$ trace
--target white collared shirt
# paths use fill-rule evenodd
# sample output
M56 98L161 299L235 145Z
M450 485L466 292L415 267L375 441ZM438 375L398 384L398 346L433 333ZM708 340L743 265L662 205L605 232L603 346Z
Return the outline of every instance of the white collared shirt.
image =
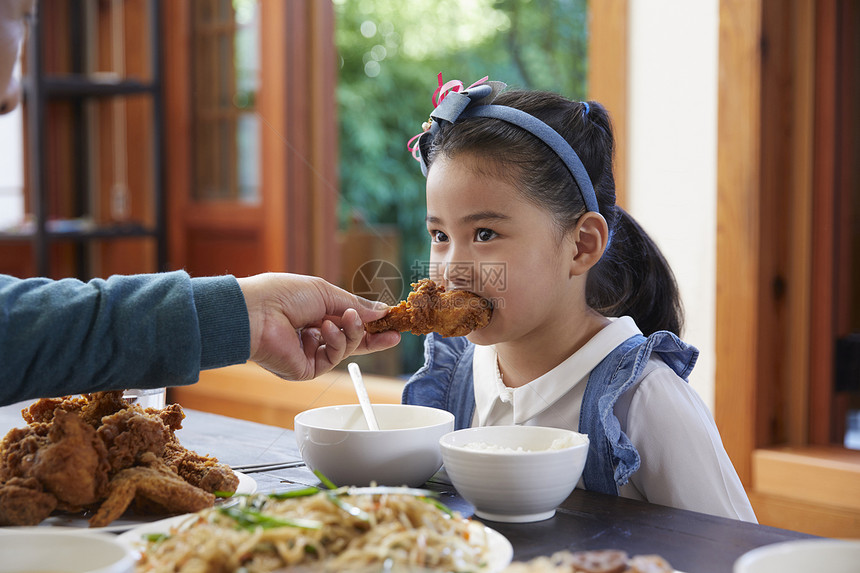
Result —
M621 398L614 409L622 428L640 454L641 467L620 490L621 496L669 506L755 522L756 518L739 478L725 450L710 411L695 391L656 356L652 355L638 384ZM493 346L476 346L473 361L474 390L476 405L472 426L521 424L558 427L578 431L580 412L585 387L591 371L617 346L640 331L631 318L623 317L613 320L576 352L552 370L521 387L511 388L504 385L499 369L496 351Z

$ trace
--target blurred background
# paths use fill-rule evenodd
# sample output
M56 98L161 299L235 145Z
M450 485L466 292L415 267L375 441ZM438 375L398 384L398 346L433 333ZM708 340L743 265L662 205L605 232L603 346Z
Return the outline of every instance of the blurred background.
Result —
M616 173L619 201L653 235L676 272L688 318L684 338L703 351L690 381L709 405L761 522L828 535L860 535L860 164L860 118L853 102L860 101L860 4L849 0L320 0L41 0L22 65L26 102L16 113L0 118L0 272L14 275L88 278L183 268L194 276L282 271L316 274L363 296L396 302L425 271L428 242L424 225L424 178L405 146L429 115L438 74L469 84L485 76L522 88L544 89L604 103L613 117L617 140ZM340 372L313 383L286 383L251 365L202 373L200 383L173 393L184 405L289 426L295 410L349 399L349 381ZM396 349L359 359L377 401L398 401L404 379L423 362L420 338L407 334Z

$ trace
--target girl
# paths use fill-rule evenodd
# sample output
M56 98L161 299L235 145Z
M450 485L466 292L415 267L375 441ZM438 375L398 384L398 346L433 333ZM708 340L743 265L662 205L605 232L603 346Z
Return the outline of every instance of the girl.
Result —
M597 102L575 102L549 92L501 91L503 84L477 82L464 91L459 83L448 93L440 81L439 103L412 150L426 174L427 228L431 239L430 276L450 289L469 289L492 301L495 308L489 325L462 338L443 338L430 333L425 340L425 365L408 381L402 401L447 409L455 414L457 427L514 424L557 426L589 434L590 454L580 485L588 489L753 522L756 518L707 408L686 381L699 352L678 338L684 319L674 276L656 245L626 212L616 205L612 163L614 141L608 112Z

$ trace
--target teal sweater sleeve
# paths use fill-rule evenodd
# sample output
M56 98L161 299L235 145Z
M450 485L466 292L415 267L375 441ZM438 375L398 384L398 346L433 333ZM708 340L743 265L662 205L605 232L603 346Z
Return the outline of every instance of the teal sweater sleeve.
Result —
M250 351L250 326L244 298L235 277L190 278L184 271L166 273L110 277L106 280L95 279L85 283L74 279L53 280L40 278L20 279L0 274L0 405L41 397L128 388L143 388L191 384L198 381L199 370L246 362Z

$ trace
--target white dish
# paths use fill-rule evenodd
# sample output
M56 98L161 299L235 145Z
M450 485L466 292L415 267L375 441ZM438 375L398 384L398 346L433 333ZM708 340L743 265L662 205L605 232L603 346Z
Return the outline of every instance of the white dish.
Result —
M18 530L4 533L0 538L0 573L17 573L27 571L60 571L72 573L132 573L137 556L112 535L104 533L95 533L78 530L74 532L61 530L51 530L35 533L36 527L29 530Z
M860 568L860 542L835 539L806 539L802 540L777 543L756 548L742 555L735 563L733 569L734 573L804 573L824 570L828 573L856 573Z
M475 506L475 514L482 519L500 522L524 523L549 519L554 516L558 505L573 491L583 471L588 452L589 442L587 435L558 428L534 426L488 426L463 429L446 434L439 442L447 476L460 495Z
M144 523L156 522L164 519L163 515L138 515L129 511L107 526L98 528L90 528L87 518L79 514L63 514L53 515L44 520L38 526L22 527L0 527L0 534L9 531L31 530L40 531L55 531L59 528L78 530L84 529L88 531L117 533L129 530ZM240 480L235 494L251 494L256 492L257 488L256 481L251 477L240 472L234 472Z
M454 415L441 409L414 405L396 404L374 404L372 407L380 429L370 430L360 406L356 404L316 408L299 413L294 420L296 442L303 460L311 470L318 471L338 486L368 486L372 481L378 485L419 487L441 467L442 461L438 438L454 429Z
M500 533L476 521L472 521L470 525L478 535L482 530L487 537L489 559L483 573L499 573L512 562L513 550L511 543ZM145 545L144 536L156 534L168 534L172 528L181 526L184 521L189 521L189 515L180 515L158 521L140 525L121 534L117 538L121 543L134 552L139 553Z

